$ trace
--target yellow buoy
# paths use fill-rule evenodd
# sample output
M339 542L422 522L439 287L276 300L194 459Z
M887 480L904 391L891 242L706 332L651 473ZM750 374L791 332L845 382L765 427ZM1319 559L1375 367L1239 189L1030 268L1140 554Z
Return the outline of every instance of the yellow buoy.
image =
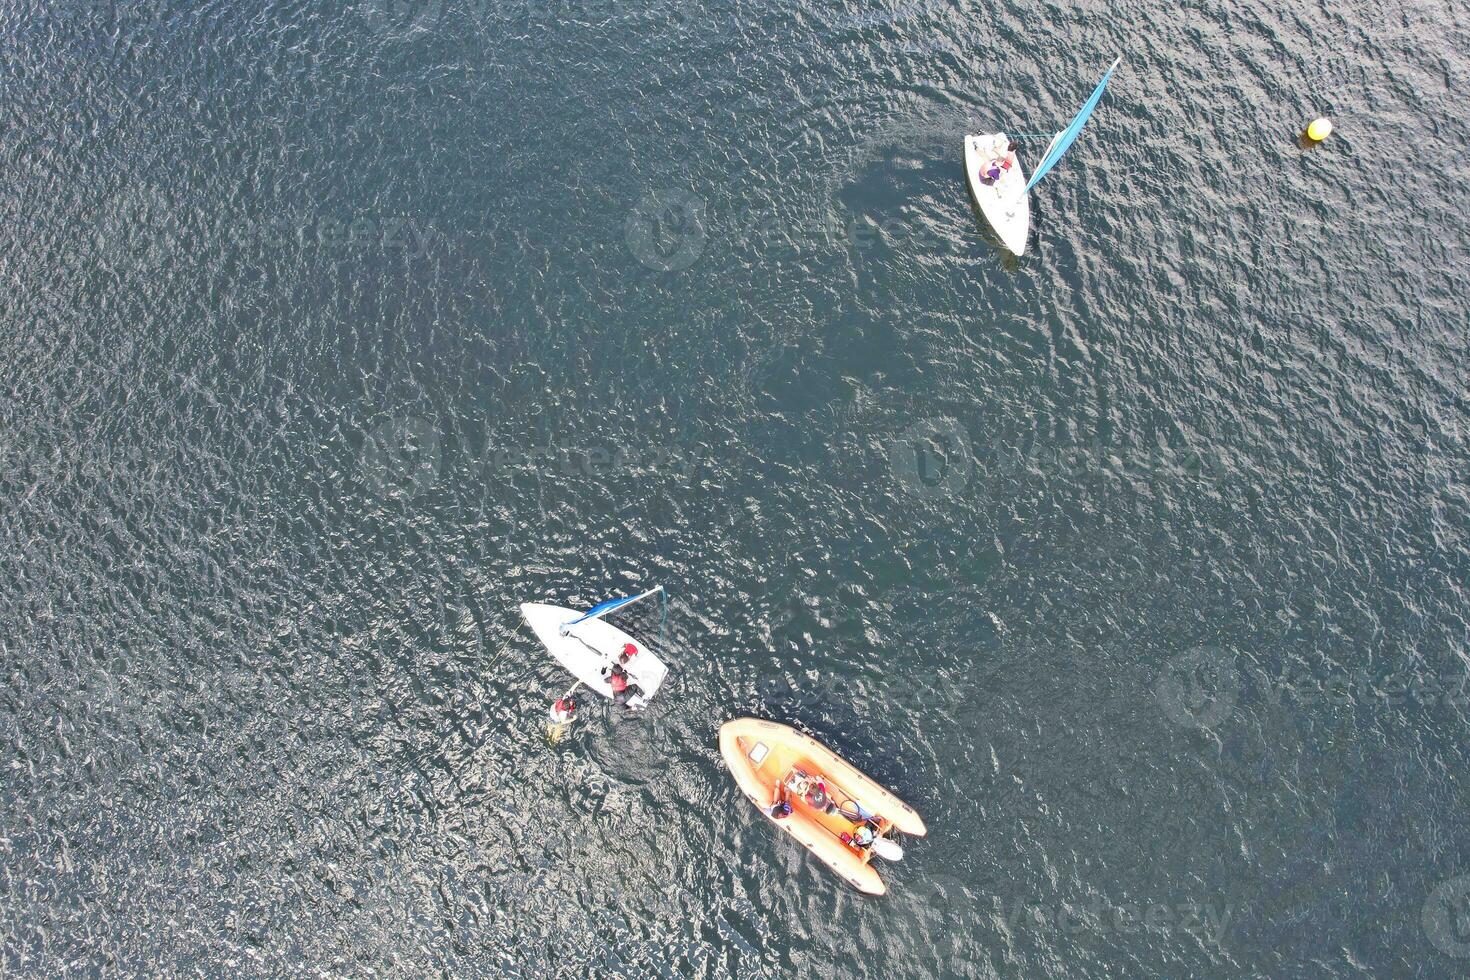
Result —
M1307 128L1307 134L1310 139L1314 141L1319 142L1327 138L1332 132L1332 124L1329 119L1322 117L1311 122Z

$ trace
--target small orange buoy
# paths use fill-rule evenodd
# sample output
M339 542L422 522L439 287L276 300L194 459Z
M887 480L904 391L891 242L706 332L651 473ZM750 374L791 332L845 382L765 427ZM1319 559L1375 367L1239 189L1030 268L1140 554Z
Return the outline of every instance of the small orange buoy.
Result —
M1325 139L1331 134L1333 127L1331 121L1324 117L1316 119L1309 124L1306 131L1308 138L1314 142L1320 142Z

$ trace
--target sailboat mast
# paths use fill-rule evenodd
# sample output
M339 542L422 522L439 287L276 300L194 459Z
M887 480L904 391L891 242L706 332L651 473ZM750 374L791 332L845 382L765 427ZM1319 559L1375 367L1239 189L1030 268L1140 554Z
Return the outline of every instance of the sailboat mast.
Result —
M1099 102L1114 71L1121 60L1121 55L1111 65L1086 102L1066 128L1058 133L1051 143L1026 186L1027 192L1048 173L1067 151L1077 138L1086 122Z

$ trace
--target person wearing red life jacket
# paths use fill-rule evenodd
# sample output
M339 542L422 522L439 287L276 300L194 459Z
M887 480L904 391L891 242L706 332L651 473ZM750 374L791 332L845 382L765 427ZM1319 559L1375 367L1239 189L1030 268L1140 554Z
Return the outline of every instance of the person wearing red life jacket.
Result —
M627 708L629 699L643 695L643 691L631 678L624 667L639 651L633 643L626 643L617 663L604 673L608 680L615 704Z
M576 704L574 699L568 695L556 700L549 713L550 721L554 724L565 724L575 720Z

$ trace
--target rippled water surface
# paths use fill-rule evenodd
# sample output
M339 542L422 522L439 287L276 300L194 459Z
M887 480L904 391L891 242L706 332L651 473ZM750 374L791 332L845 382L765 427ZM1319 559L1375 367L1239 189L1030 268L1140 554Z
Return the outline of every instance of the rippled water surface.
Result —
M206 4L18 1L1 8L0 483L0 972L8 975L1133 977L1462 976L1470 965L1466 655L1470 621L1470 369L1466 369L1470 15L1449 0L1001 5L464 0ZM931 828L872 901L852 894L742 800L717 756L717 725L747 713L801 725L914 804ZM522 600L581 605L659 582L672 600L620 620L663 650L676 672L655 710L632 721L594 707L561 745L546 744L543 710L568 681L519 619ZM1029 253L1009 260L977 220L962 181L962 134L989 129L1041 134L1065 121L1116 53L1125 60L1085 136L1035 194ZM1327 143L1304 150L1296 134L1316 114L1338 124Z

